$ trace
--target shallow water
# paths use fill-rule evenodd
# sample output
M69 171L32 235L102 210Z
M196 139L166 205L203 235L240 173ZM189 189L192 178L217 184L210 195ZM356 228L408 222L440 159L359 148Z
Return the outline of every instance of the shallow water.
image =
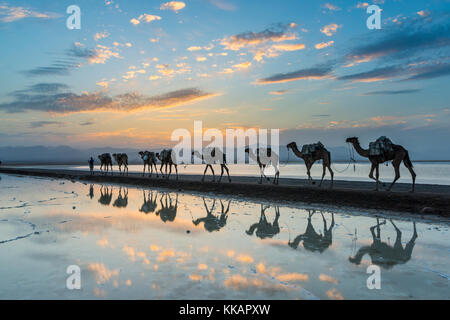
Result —
M415 162L414 169L417 175L416 183L421 184L427 184L450 185L450 162ZM346 163L334 163L332 167L335 173L335 179L339 180L360 181L368 181L373 182L368 177L370 169L370 163L355 163L355 167ZM286 165L282 162L279 169L281 178L307 179L305 164L301 163L290 163ZM240 164L229 164L231 176L259 176L259 170L256 165ZM205 165L179 165L178 169L180 174L191 174L202 175L205 168ZM380 166L380 179L383 181L391 181L394 177L394 168L389 163L389 166L383 165ZM41 165L39 166L23 166L27 167L53 169L72 169L88 171L88 166L50 165ZM409 171L402 165L400 169L401 178L397 182L404 183L411 183L411 177ZM322 166L319 162L312 167L311 174L314 179L320 179L322 174ZM129 172L142 172L143 165L129 165ZM273 167L267 168L267 174L273 174ZM216 173L220 174L220 167L216 165ZM325 179L330 179L328 171ZM114 164L114 171L119 169Z
M113 185L90 185L72 181L0 175L0 299L7 299L205 299L450 299L450 259L450 237L448 221L432 222L379 218L380 239L372 238L371 227L377 237L377 219L362 212L319 206L315 208L273 203L261 203L236 198L216 197L212 194L204 195L120 187ZM372 264L381 266L381 289L368 290L366 268ZM77 264L81 270L81 290L66 289L67 268Z

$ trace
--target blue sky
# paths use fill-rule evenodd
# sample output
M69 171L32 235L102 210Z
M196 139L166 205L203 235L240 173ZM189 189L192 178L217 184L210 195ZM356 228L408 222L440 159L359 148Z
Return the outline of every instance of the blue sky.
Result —
M0 1L1 74L0 101L0 146L17 145L73 145L79 147L108 146L164 146L170 144L170 132L177 128L192 129L194 120L202 120L206 128L280 128L282 133L281 141L296 140L301 144L320 140L330 146L343 145L346 135L358 135L366 143L386 134L395 141L422 150L436 150L450 138L449 76L450 72L450 4L449 0L419 1L394 0L376 1L242 1L228 0L158 1L117 0L61 1ZM366 6L376 3L381 9L382 30L369 30L366 26ZM81 30L66 29L66 8L73 3L81 8Z

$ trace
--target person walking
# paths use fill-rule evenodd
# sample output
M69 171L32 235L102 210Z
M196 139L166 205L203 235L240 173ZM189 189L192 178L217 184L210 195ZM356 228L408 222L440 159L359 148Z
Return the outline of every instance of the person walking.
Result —
M92 175L93 177L94 173L94 160L91 156L90 160L88 160L90 171L90 175Z

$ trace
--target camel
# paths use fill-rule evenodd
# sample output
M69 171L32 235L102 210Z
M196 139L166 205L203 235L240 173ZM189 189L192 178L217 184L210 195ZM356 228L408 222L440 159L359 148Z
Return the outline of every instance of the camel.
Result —
M288 245L294 249L296 249L301 241L303 241L303 246L306 250L314 252L318 251L321 253L328 249L332 242L332 230L335 225L334 219L334 215L332 212L332 217L331 224L329 228L327 228L327 222L322 212L321 213L323 221L324 226L323 230L324 234L318 234L315 230L311 220L312 216L315 214L315 210L309 210L308 223L305 233L298 236L291 242L289 240Z
M164 223L168 221L172 222L175 220L177 212L178 202L178 194L176 194L176 196L175 205L172 205L172 200L171 196L166 193L165 195L160 198L161 209L156 212L156 215L159 215L161 219ZM165 201L163 204L163 197L165 197ZM168 203L168 199L169 197L169 201Z
M380 226L386 224L386 221L380 223L377 217L377 224L370 228L373 242L370 246L364 246L360 248L354 257L349 257L349 261L355 264L359 265L364 255L368 253L373 264L380 266L386 269L389 269L398 264L404 264L410 260L417 236L416 225L413 221L413 234L411 238L404 248L403 247L401 238L402 234L401 232L391 219L390 222L394 226L396 233L396 240L393 246L381 241L380 232ZM377 232L375 233L375 228Z
M104 153L98 156L101 164L100 167L100 171L103 173L105 173L103 170L106 168L106 175L108 172L109 165L111 168L111 175L113 175L113 168L111 155L108 153Z
M157 192L154 198L153 197L153 192L151 191L149 191L147 196L146 197L145 190L143 190L143 192L144 202L139 210L141 212L145 212L143 213L148 214L154 212L156 212L155 211L157 207Z
M214 147L211 147L203 149L202 153L195 151L192 152L192 155L198 157L206 162L206 167L201 181L204 182L206 171L210 168L213 175L213 183L215 180L215 175L212 164L216 164L215 163L214 159L217 157L221 167L221 173L220 177L218 181L220 183L224 173L224 169L226 171L228 176L229 182L231 182L231 180L228 167L227 168L226 155L218 148Z
M101 186L100 191L101 195L98 201L100 203L103 205L107 206L110 205L112 198L112 186L110 190L109 187L105 187L106 190L105 191L103 186Z
M122 187L120 187L119 192L119 194L116 200L114 201L113 206L119 208L126 208L128 204L128 190L126 187L124 193L123 197L122 195Z
M265 212L270 206L264 206L261 203L261 213L259 222L252 225L246 232L246 234L252 236L256 229L256 236L262 239L267 238L271 238L280 232L279 224L278 222L280 215L278 206L275 206L275 213L276 215L274 221L271 223L268 222L266 217Z
M377 156L370 155L369 149L363 149L357 137L346 138L346 142L352 144L358 154L363 157L368 158L371 163L371 169L368 177L376 181L376 187L375 191L378 191L379 182L379 165L387 161L392 160L392 164L394 168L395 172L395 176L394 180L387 190L390 191L395 183L400 177L400 165L402 161L405 166L409 171L412 177L412 188L411 192L414 192L416 175L413 169L413 165L410 159L408 151L400 145L392 145L394 151L383 155L375 155ZM376 175L374 179L373 173L376 169Z
M288 150L291 149L297 157L302 158L304 161L307 169L308 181L312 184L314 184L313 180L310 173L311 168L315 162L315 161L322 160L323 167L323 171L321 181L318 187L321 187L326 173L326 169L328 168L331 178L331 184L330 188L334 187L333 186L334 174L331 168L331 155L329 151L325 148L320 148L311 154L303 154L298 148L296 142L292 142L287 145Z
M144 168L142 176L146 175L145 174L145 170L147 165L148 167L148 171L150 172L149 177L151 177L153 173L153 166L154 166L157 178L158 178L158 172L156 164L157 162L156 154L154 152L144 151L140 151L139 154L144 162Z
M221 214L219 218L213 214L214 209L216 201L214 198L212 206L210 210L206 203L205 198L203 198L203 202L207 213L207 216L192 221L194 225L198 226L197 225L202 222L204 223L204 227L208 232L219 231L226 225L227 221L230 204L231 200L228 201L228 204L226 210L222 200L220 200L221 208Z
M166 177L168 180L172 171L172 165L174 165L176 172L176 180L178 180L178 175L177 164L173 161L172 156L172 149L165 149L160 152L162 153L156 153L156 157L161 161L161 165L160 170L162 176L164 177L164 175L162 169L165 165L165 169ZM168 176L167 173L167 166L170 166L170 170Z
M2 165L2 161L0 161L0 167Z
M261 184L264 176L269 182L270 180L264 173L265 167L271 163L275 170L275 174L273 183L278 185L279 181L279 171L278 167L279 157L275 152L272 152L271 148L256 148L256 156L253 151L253 150L246 146L245 152L249 154L249 156L252 160L256 161L259 166L260 170L260 175L261 173L259 184ZM265 163L262 162L266 157L270 159ZM260 154L264 154L267 156L261 159Z
M125 174L125 169L128 176L128 157L126 153L117 153L119 154L114 153L112 155L114 159L117 163L119 167L119 171L121 175L122 174L121 167L124 166L123 174Z

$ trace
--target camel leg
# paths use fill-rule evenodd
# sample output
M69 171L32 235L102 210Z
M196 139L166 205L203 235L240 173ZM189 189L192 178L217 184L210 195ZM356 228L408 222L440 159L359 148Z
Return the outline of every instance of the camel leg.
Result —
M321 187L326 173L326 167L324 163L323 166L323 171L321 181L319 185L319 187Z
M205 176L208 169L208 166L210 165L206 165L203 176L201 180L201 182L204 182Z
M178 180L178 175L177 164L174 164L175 169L176 173L176 180ZM178 198L178 193L177 196Z
M144 167L142 176L144 177L145 175L146 164L144 161Z
M223 164L219 165L221 166L221 174L219 178L218 183L220 183L224 173L224 165Z
M156 177L159 178L158 173L157 166L155 162L154 165L155 169Z
M213 169L213 167L211 164L210 166L213 177L213 180L211 181L215 182L215 173Z
M328 169L330 173L331 179L331 184L330 188L333 188L334 178L334 173L331 168L331 166L332 165L328 164Z
M172 171L172 164L170 164L169 167L169 173L167 177L167 179L169 179ZM166 168L167 170L167 167Z
M225 170L226 170L229 181L230 183L231 181L231 179L229 174L229 170L227 166L225 164L224 166Z
M263 176L263 171L262 166L263 165L259 164L260 172L260 179L259 184L262 184Z
M387 190L389 192L395 183L400 177L400 164L402 162L397 160L397 159L392 162L392 163L394 167L395 175L394 181L392 183Z
M378 191L379 189L379 164L377 164L375 170L376 168L376 187L375 191Z
M373 175L376 165L377 164L373 163L372 162L370 172L369 174L369 178L376 181L375 177Z
M412 188L411 192L414 192L415 190L415 183L416 175L412 167L409 165L404 161L404 164L405 166L409 171L411 175L413 183L412 184Z

